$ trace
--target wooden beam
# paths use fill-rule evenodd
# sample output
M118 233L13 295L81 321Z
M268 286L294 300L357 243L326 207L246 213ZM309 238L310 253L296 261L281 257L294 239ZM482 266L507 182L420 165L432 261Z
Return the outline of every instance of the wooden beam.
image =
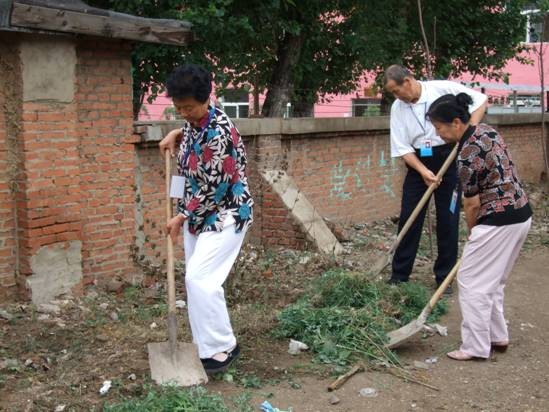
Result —
M76 33L113 38L119 38L146 42L177 45L182 46L189 43L192 39L191 24L184 21L161 19L149 19L120 13L110 12L98 14L93 14L93 8L89 13L44 7L14 2L11 18L11 25L13 26L69 33Z

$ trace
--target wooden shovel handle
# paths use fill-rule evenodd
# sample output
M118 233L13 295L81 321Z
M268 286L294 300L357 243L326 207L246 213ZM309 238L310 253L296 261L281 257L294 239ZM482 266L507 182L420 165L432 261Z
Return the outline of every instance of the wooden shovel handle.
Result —
M168 325L169 341L172 346L176 345L177 337L176 310L175 297L174 259L173 243L169 232L166 237L167 253L167 272L168 294ZM172 200L170 196L171 172L171 157L168 149L165 154L165 172L166 194L166 215L167 221L172 218Z
M422 324L426 322L428 317L431 313L434 307L449 285L454 279L458 271L461 260L462 259L458 259L454 266L444 280L440 285L432 296L429 301L423 309L415 322L418 322Z
M437 187L437 183L435 182L430 185L427 190L424 194L401 230L398 235L396 240L392 246L389 252L393 253L396 249L416 219L418 215L429 199L431 195ZM441 179L455 159L458 149L458 144L455 144L454 148L445 161L441 168L436 175L437 181Z
M437 289L431 298L428 304L431 310L436 304L442 295L449 285L454 279L458 271L461 260L462 259L458 259L456 263L444 280Z

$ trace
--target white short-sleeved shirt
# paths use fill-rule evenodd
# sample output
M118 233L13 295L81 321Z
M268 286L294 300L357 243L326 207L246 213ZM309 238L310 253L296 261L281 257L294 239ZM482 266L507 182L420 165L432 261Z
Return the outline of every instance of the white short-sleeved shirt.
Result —
M413 104L404 102L396 98L391 108L390 125L391 157L400 157L406 154L411 153L420 148L427 139L433 147L442 145L446 143L437 135L434 127L430 121L426 119L426 114L431 104L440 97L447 94L452 94L456 95L462 92L469 94L473 98L473 103L470 107L470 113L474 112L487 100L487 96L481 93L468 88L458 83L443 80L439 81L433 81L419 82L421 85L421 95L418 101Z

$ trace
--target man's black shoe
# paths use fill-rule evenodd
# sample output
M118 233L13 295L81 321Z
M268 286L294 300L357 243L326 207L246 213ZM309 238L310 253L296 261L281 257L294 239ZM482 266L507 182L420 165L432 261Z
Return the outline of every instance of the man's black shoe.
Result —
M207 374L213 374L225 371L229 367L231 363L239 357L240 353L240 348L238 343L233 350L229 352L224 352L229 356L223 361L218 361L212 358L205 359L201 359L202 364Z
M389 278L386 282L387 284L392 285L397 285L403 283L405 283L406 282L398 279L393 278Z

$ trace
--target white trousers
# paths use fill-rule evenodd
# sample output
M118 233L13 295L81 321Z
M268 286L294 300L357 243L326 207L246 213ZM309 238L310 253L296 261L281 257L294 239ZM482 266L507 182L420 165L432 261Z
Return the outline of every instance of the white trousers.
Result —
M531 223L531 218L525 222L511 225L499 226L477 225L472 229L469 241L465 245L457 278L459 287L459 300L462 316L461 334L462 342L460 350L471 356L486 358L490 357L491 343L496 342L509 341L508 332L503 307L505 283L512 269L529 230Z
M193 338L193 342L197 345L200 358L210 358L217 353L231 349L236 343L229 317L225 299L223 285L237 257L243 242L246 230L235 234L235 225L234 218L229 215L224 222L224 229L220 232L207 232L196 235L191 234L188 229L188 221L184 225L185 275L185 282L187 293L188 312Z

